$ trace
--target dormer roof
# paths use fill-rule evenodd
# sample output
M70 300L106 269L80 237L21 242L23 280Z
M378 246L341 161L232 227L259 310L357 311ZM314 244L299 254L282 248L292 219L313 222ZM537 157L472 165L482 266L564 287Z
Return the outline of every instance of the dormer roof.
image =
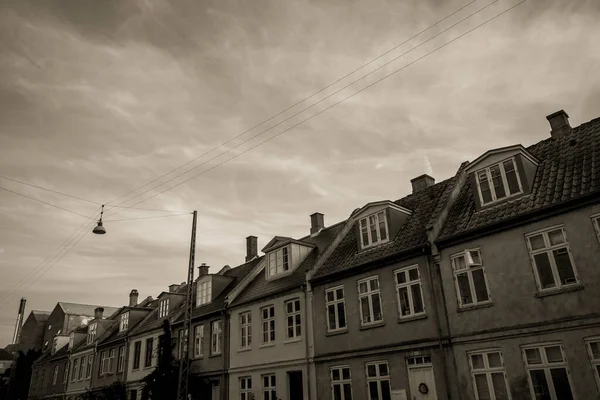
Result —
M401 206L398 204L389 200L382 200L368 203L362 207L357 209L352 212L350 217L356 220L364 217L371 214L375 210L386 208L388 208L399 211L408 215L412 214L411 210Z
M275 236L261 251L267 253L277 249L291 243L295 243L301 245L309 247L314 247L314 244L306 241L301 240L297 240L290 237Z
M530 161L535 165L539 165L539 160L520 144L493 149L487 151L472 162L466 167L465 172L469 173L499 162L509 157L519 154Z

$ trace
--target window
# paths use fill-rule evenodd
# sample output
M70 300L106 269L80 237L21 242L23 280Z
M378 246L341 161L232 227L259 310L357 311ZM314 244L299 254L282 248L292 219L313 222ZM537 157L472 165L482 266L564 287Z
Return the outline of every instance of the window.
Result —
M71 381L74 382L76 381L78 372L79 359L74 359L73 362L71 378Z
M361 325L369 325L383 320L380 294L379 287L379 280L377 276L358 281L358 288L361 316Z
M114 369L114 365L116 357L116 349L111 349L109 353L108 367L108 371L109 373L113 373Z
M169 298L168 298L161 300L159 306L159 318L163 318L167 316L169 311Z
M561 344L541 344L539 345L524 347L523 352L529 383L531 394L533 398L543 400L573 400L572 394L569 373Z
M325 292L328 323L327 327L328 331L334 331L346 328L346 316L343 286L327 289Z
M88 329L87 344L89 344L93 343L96 337L97 329L97 323L94 323L89 325Z
M63 376L63 383L65 383L65 385L68 381L69 364L68 361L65 365Z
M54 368L53 375L52 386L56 385L58 377L59 367L57 364Z
M240 400L252 400L253 396L252 395L252 378L250 377L244 377L240 378Z
M551 289L555 289L578 283L578 280L571 255L565 232L563 227L555 227L540 231L526 235L528 245L531 258L534 268L534 273L538 287L540 291Z
M289 339L297 338L301 337L301 321L300 302L299 298L285 302L287 326L287 332L286 337Z
M56 352L58 343L58 339L56 336L53 340L52 348L51 353L53 356Z
M252 341L252 332L251 325L252 321L251 316L251 312L249 311L240 314L240 335L241 339L240 348L250 348Z
M102 351L100 357L100 362L99 375L101 376L107 373L108 371L108 356L106 352L107 351Z
M198 325L194 327L194 357L199 358L197 357L202 357L203 353L202 350L202 344L204 336L204 325Z
M366 372L369 397L370 400L387 400L391 398L390 381L389 371L387 362L375 362L366 364Z
M68 348L70 350L73 348L74 344L74 334L71 334L69 339L69 343ZM89 335L89 330L88 333Z
M120 320L120 325L119 330L120 332L124 331L128 329L129 317L129 312L125 312L127 313L122 314Z
M593 223L597 238L600 244L600 214L598 214L592 216L592 223Z
M377 213L363 218L359 221L360 227L360 233L362 248L366 248L375 245L389 241L389 236L386 215L384 210Z
M274 306L269 306L261 309L262 321L263 343L271 343L275 341L275 310Z
M289 271L289 260L288 247L286 246L274 251L269 254L269 263L268 274L270 277L278 275L283 273Z
M418 265L416 265L396 270L395 272L397 299L400 318L424 314L425 312Z
M262 375L263 385L263 400L277 400L276 387L276 376L273 374L269 375Z
M145 367L149 367L152 365L153 349L153 337L146 339L145 353L144 366Z
M198 287L197 304L198 306L201 305L209 303L211 300L211 279L201 282L198 283Z
M483 205L495 202L522 193L522 188L519 176L516 167L514 158L511 158L476 172L476 180L481 203Z
M488 350L490 351L478 352L469 354L469 359L476 400L493 400L510 399L508 384L501 351L496 350Z
M459 254L455 255L451 258L454 274L459 307L469 306L491 302L491 296L488 289L486 277L481 252L478 248L473 250L466 250Z
M120 348L119 346L119 351L117 367L117 372L122 372L124 368L125 356L125 346L121 346Z
M211 332L211 354L221 354L222 336L222 320L212 321Z
M80 366L78 376L78 380L80 381L84 379L85 370L87 366L87 356L85 356L80 359Z
M134 343L134 347L133 364L133 369L139 369L140 367L141 347L142 341L138 341Z
M330 372L330 376L332 388L332 400L352 400L352 389L351 372L349 366L337 366L335 367L331 367Z
M138 400L138 391L136 389L132 389L130 393L130 400Z
M90 379L91 378L93 362L93 355L91 354L89 355L88 356L88 361L86 371L86 379Z
M586 344L592 366L598 387L599 392L600 390L600 338L593 339L589 339Z

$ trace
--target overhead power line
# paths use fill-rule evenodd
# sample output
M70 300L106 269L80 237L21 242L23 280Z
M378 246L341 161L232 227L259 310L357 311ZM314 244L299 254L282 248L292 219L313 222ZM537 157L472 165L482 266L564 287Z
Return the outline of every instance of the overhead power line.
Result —
M20 196L24 197L55 208L60 209L67 212L89 219L88 217L80 213L67 209L63 207L52 204L20 193L7 189L3 187L0 187L0 189L14 194Z
M24 185L32 187L57 194L68 197L85 202L93 204L99 205L102 203L100 203L83 198L76 196L68 194L54 190L46 188L36 185L18 180L16 179L3 176L0 176L0 178L18 183Z

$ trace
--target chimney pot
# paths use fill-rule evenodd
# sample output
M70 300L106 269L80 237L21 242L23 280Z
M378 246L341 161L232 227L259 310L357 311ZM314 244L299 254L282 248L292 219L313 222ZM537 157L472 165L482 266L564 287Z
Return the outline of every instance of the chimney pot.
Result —
M246 239L246 248L247 252L245 260L245 262L247 262L255 258L258 254L258 248L257 237L255 236L248 236Z
M413 194L434 185L435 183L435 179L427 174L424 174L412 179L411 180L412 188L412 192Z
M136 289L132 289L129 295L130 302L129 300L129 306L131 307L135 307L138 303L138 292Z
M104 309L103 307L98 307L95 309L94 318L95 319L102 319L103 315Z
M546 117L550 124L551 128L551 137L555 138L559 138L570 133L572 129L569 122L569 116L564 110L560 110Z
M203 276L208 274L209 270L209 266L208 266L204 263L202 263L198 268L199 277Z
M174 293L172 292L176 292L179 289L180 285L176 284L172 284L170 285L169 286L169 292Z
M311 224L310 233L311 235L317 233L322 229L324 228L324 215L321 213L318 212L314 213L310 216L311 220Z

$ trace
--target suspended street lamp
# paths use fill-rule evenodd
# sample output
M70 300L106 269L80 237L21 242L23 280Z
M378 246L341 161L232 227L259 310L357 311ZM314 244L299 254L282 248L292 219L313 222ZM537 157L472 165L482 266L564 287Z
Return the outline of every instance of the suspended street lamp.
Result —
M106 233L106 229L103 226L102 217L103 215L104 205L102 205L102 210L100 216L100 220L99 218L97 226L93 229L93 233L101 235Z

